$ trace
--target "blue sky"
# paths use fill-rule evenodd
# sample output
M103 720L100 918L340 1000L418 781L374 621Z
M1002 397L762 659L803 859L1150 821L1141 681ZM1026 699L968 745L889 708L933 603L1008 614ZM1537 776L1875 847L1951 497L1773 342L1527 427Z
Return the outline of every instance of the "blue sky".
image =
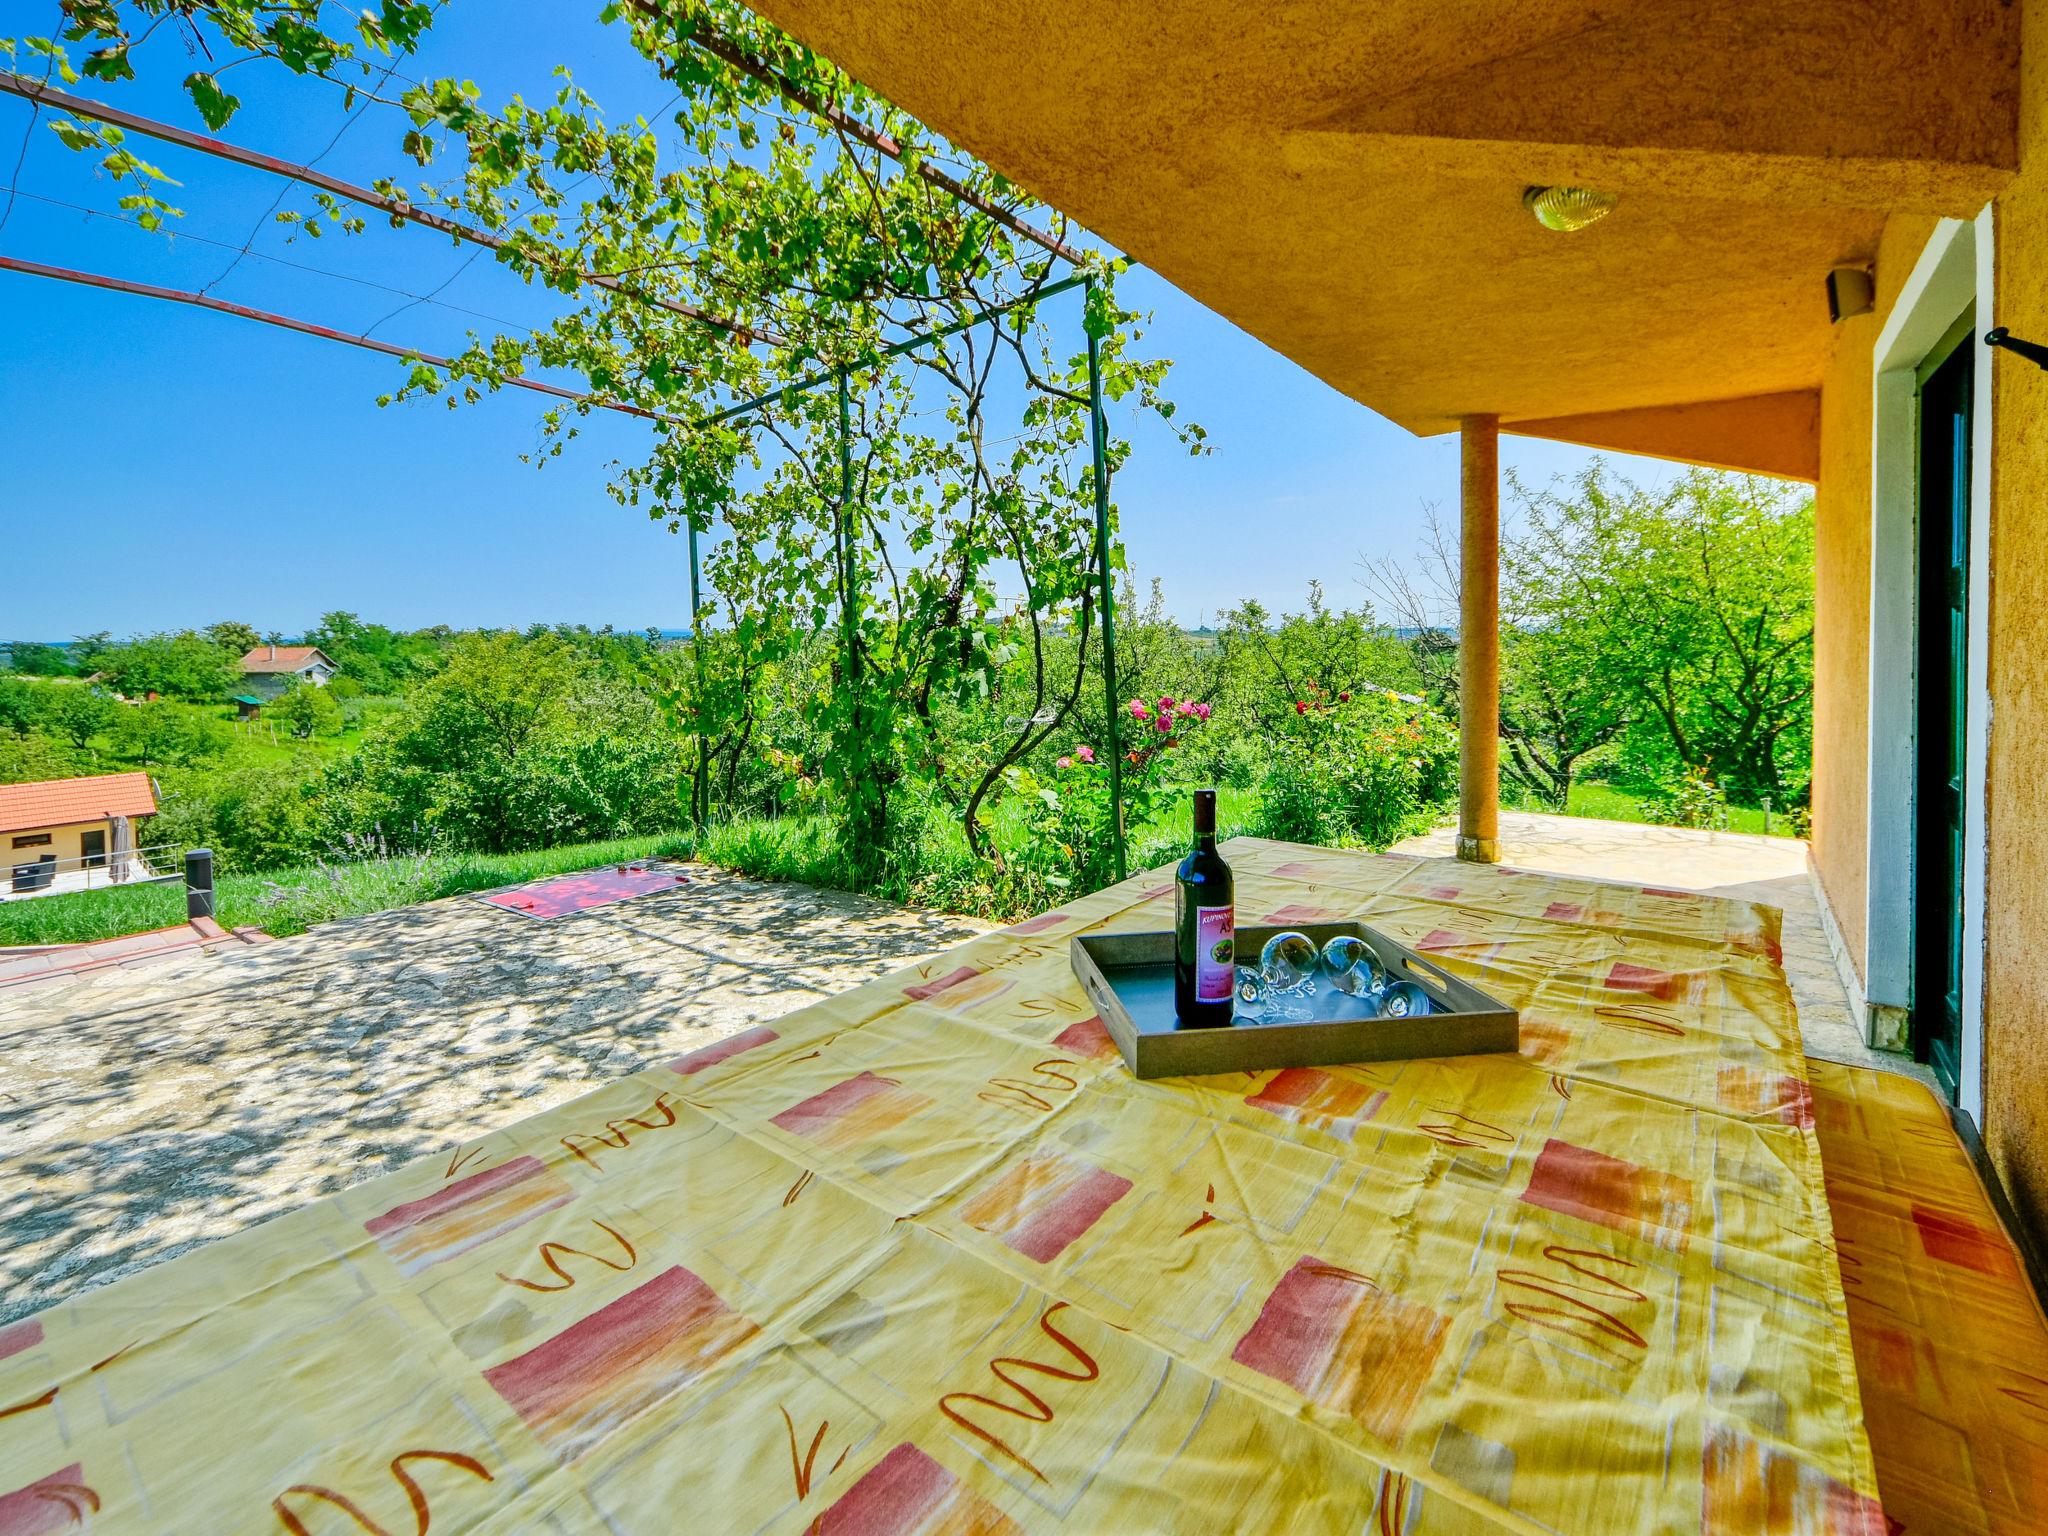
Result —
M688 619L684 544L605 494L608 463L643 452L648 431L626 417L595 416L566 454L538 471L518 457L537 445L540 398L512 390L460 411L432 401L380 409L375 399L400 381L398 361L207 312L0 272L6 364L0 373L0 638L45 638L199 625L228 617L293 634L333 607L401 627L566 622L675 627ZM1153 312L1148 349L1176 361L1168 393L1209 431L1214 453L1190 460L1160 431L1143 432L1116 489L1133 573L1162 581L1170 610L1189 623L1249 596L1277 609L1298 607L1315 576L1338 603L1359 600L1358 557L1411 556L1428 502L1456 511L1457 439L1418 439L1345 398L1147 272L1125 279L1124 299ZM183 183L167 195L187 212L173 241L75 211L113 210L120 192L14 97L0 97L0 179L28 145L0 253L213 294L428 350L457 351L468 328L543 321L548 301L472 250L417 228L312 240L264 219L284 182L142 140L131 146ZM552 92L551 69L565 62L616 118L659 109L671 92L589 4L529 6L535 25L508 24L515 0L463 1L444 10L422 58L401 62L402 75L459 74L478 80L487 100ZM245 104L223 136L360 181L405 172L398 113L372 104L347 128L334 90L254 64L228 77ZM190 68L177 44L138 52L139 82L76 89L191 128L201 126L175 83ZM1561 445L1504 439L1503 460L1537 481L1581 467L1589 455ZM1661 481L1669 466L1626 459L1626 474ZM407 300L370 283L437 298L477 314ZM283 207L310 209L302 192L287 188Z

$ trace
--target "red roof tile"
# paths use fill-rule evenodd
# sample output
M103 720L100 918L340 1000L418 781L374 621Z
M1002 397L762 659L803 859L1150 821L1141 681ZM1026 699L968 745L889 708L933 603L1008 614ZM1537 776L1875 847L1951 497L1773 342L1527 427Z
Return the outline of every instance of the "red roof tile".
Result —
M297 672L315 659L332 666L332 661L316 646L280 646L260 645L249 650L240 661L242 672L253 674Z
M158 807L150 776L142 771L0 786L0 834L101 820L119 815L136 816L156 814Z

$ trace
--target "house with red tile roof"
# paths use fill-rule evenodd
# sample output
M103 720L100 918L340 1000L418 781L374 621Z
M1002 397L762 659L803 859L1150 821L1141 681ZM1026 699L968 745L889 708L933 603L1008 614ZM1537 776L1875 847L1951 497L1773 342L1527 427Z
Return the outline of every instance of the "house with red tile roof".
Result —
M338 671L333 661L316 646L292 646L265 644L251 648L240 660L240 668L252 692L273 697L299 681L323 687Z
M0 858L4 858L5 883L0 895L31 895L93 882L98 871L115 880L127 876L135 860L134 820L156 814L159 805L153 781L146 772L130 772L0 786Z

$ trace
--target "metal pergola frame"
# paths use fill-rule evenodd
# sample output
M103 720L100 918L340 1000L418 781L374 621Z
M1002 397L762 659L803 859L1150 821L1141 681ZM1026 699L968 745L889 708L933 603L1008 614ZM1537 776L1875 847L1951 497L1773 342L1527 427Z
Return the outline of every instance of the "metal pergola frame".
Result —
M834 538L841 597L842 645L848 677L859 675L854 626L851 520L848 513L853 501L849 379L854 370L903 356L929 344L989 322L1013 310L1077 289L1092 299L1097 277L1083 272L982 310L967 318L928 330L882 349L860 363L842 365L795 380L690 423L690 431L740 420L769 405L829 384L836 384L839 413L838 452L842 483ZM1121 881L1128 874L1114 638L1115 598L1110 556L1107 425L1104 409L1098 336L1086 333L1094 503L1094 554L1103 649L1105 713L1112 810L1111 837L1115 875ZM692 645L698 668L700 697L704 684L697 518L688 511ZM698 774L693 796L693 817L700 831L708 814L708 745L701 730L698 734Z
M856 368L876 365L998 318L1008 312L1079 288L1092 298L1097 275L1081 272L879 350L867 359L807 376L692 422L519 376L504 381L511 385L694 430L738 420L776 401L834 382L839 393L841 490L836 533L843 631L849 676L858 676L849 509L853 501L849 377ZM505 243L500 237L316 170L62 91L11 70L0 69L0 91L332 193L477 245L496 250ZM1108 518L1107 422L1103 404L1099 338L1089 331L1087 349L1095 512L1094 556L1098 569L1114 867L1119 880L1128 874L1115 656L1115 600ZM188 304L451 369L451 359L185 291L1 257L1 269ZM706 38L688 39L779 90L792 101L895 158L903 159L902 147L807 93L761 62ZM785 339L680 302L651 295L612 274L579 271L576 278L729 334L743 345L758 341L780 344ZM916 173L1064 261L1078 262L1083 254L988 203L936 168L919 161ZM701 698L704 683L698 522L686 512L689 522L691 630ZM691 817L700 831L708 817L708 741L700 729Z

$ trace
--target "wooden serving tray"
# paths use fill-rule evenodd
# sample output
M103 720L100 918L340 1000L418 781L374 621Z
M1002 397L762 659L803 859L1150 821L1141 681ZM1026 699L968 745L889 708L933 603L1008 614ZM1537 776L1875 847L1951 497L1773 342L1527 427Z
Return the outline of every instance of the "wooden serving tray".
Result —
M1320 946L1338 935L1354 935L1372 945L1391 981L1406 980L1421 986L1438 1011L1411 1017L1361 1017L1350 997L1326 986L1317 999L1319 1017L1310 1020L1203 1027L1182 1027L1174 1011L1172 978L1175 937L1171 932L1082 935L1071 940L1071 964L1134 1075L1139 1079L1518 1051L1519 1014L1380 932L1356 921L1237 928L1237 953L1255 959L1270 937L1300 931Z

